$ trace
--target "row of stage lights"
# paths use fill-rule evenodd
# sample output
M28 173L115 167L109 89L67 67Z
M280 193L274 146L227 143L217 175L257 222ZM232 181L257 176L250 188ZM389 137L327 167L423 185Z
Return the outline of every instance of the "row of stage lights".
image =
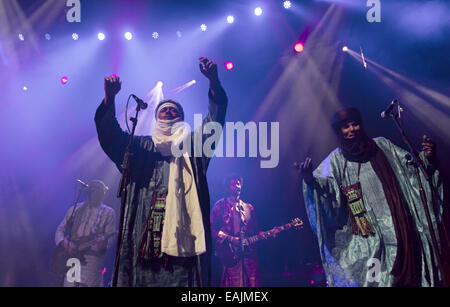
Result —
M304 46L302 42L296 42L293 49L296 53L300 53L304 50ZM224 65L226 70L230 71L235 67L234 62L228 61ZM254 10L254 14L257 16L261 16L263 13L263 9L260 7L256 7ZM292 7L292 3L289 1L284 1L282 6L286 9L290 9ZM226 19L227 23L232 24L235 20L235 16L229 15ZM97 34L97 38L101 41L106 39L105 33L101 32ZM66 85L69 81L68 77L65 76L60 79L61 85ZM127 40L132 40L133 36L131 32L124 33L124 38ZM204 32L207 31L207 24L200 24L200 30ZM72 39L76 41L80 38L78 33L72 33ZM159 38L159 32L153 32L151 36L155 39ZM19 40L23 41L26 39L22 33L18 35ZM51 40L51 36L48 32L44 36L46 40ZM182 35L180 31L177 31L176 34L180 39ZM28 89L25 85L22 90L27 91Z
M263 13L263 9L260 7L256 7L254 10L254 14L257 16L261 16ZM227 23L231 24L234 23L235 19L236 18L232 15L228 15L226 19ZM293 6L292 5L291 1L283 1L283 6L285 9L289 9ZM126 40L130 40L133 38L133 34L131 32L127 32L123 35ZM102 32L98 33L97 38L102 41L106 39L106 35ZM201 24L199 29L203 32L207 31L208 28L206 24ZM154 39L158 39L160 35L157 31L152 33L152 38ZM74 33L72 34L72 38L73 40L77 40L80 38L78 33ZM25 41L25 36L21 32L18 36L19 40L24 41ZM51 40L51 36L48 32L44 36L46 40ZM177 31L176 34L180 39L182 35L180 31Z
M298 43L294 45L294 50L299 53L303 51L304 48L302 43ZM232 70L234 67L234 63L230 61L229 61L225 63L225 69L228 70ZM69 81L68 77L66 76L65 76L61 78L60 81L62 85L66 85ZM343 46L342 51L344 52L348 52L349 50L349 48L347 46ZM28 87L27 86L23 86L22 90L27 91L28 89ZM162 86L162 82L160 80L158 83L158 86ZM194 79L191 83L194 84L196 83Z

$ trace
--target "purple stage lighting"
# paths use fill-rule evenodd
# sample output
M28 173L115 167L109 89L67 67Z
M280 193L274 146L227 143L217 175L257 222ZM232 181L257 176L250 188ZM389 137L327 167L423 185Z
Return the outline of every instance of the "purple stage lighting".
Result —
M298 53L302 52L304 49L304 45L300 42L296 43L294 46L294 50Z
M133 36L131 32L126 32L124 35L124 36L126 40L130 40L134 37Z

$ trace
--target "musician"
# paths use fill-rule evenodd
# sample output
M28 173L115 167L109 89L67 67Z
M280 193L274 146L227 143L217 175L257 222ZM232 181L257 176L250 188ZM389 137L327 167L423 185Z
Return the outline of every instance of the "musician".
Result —
M102 273L106 252L108 248L112 247L114 241L115 225L115 210L102 203L107 188L103 182L99 180L93 180L88 184L87 191L88 200L71 207L67 212L65 217L57 228L55 235L55 242L57 246L60 245L67 251L69 257L79 258L81 266L80 281L76 281L72 282L68 281L67 276L64 277L64 287L82 286L89 287L100 287L104 286ZM87 242L87 246L82 251L77 250Z
M206 174L211 156L186 153L178 158L172 152L172 146L194 137L194 133L188 133L183 129L184 113L181 104L172 100L164 100L157 105L155 112L156 124L150 136L135 136L132 150L130 182L127 188L129 197L125 200L121 244L118 256L118 269L115 278L118 282L113 286L165 286L209 286L211 241L209 220L210 204ZM124 155L130 135L122 130L115 117L115 97L121 89L121 80L114 76L105 78L105 98L97 110L95 117L96 126L101 147L121 172ZM217 64L205 58L199 58L199 70L209 81L209 98L208 113L203 123L215 122L224 125L228 99L218 77Z
M245 202L240 198L243 184L243 178L235 174L231 174L224 179L224 187L229 196L216 202L212 210L211 217L212 238L216 240L216 254L222 261L222 270L221 287L255 287L260 286L260 274L258 262L257 251L255 245L251 245L245 248L244 257L238 252L241 248L241 228L245 238L258 234L256 217L254 211L254 207L250 204ZM223 257L233 257L234 255L238 259L223 259ZM220 252L225 248L229 253ZM242 261L244 270L242 273ZM276 236L275 232L271 235Z
M371 139L366 135L360 111L355 108L346 108L336 113L332 121L332 126L338 135L339 145L314 171L309 157L301 165L301 173L303 177L304 198L310 223L318 239L319 249L329 286L432 286L437 284L441 278L436 267L436 259L433 252L425 211L420 198L418 183L413 166L408 165L405 156L407 152L384 138ZM436 148L435 143L425 135L422 142L423 150L421 157L433 179L432 185L441 193L442 187L437 169ZM431 208L431 187L421 174L425 191L433 221L437 224L441 221L442 208Z

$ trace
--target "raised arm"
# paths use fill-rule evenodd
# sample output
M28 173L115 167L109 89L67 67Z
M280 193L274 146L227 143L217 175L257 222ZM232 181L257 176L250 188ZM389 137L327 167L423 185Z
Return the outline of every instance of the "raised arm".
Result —
M228 100L227 96L219 80L217 69L217 64L203 57L198 59L200 60L199 67L201 72L209 81L209 93L208 91L209 102L208 111L206 116L203 120L200 134L195 133L193 137L197 137L201 134L201 142L196 142L194 138L194 144L201 144L202 148L197 148L197 152L201 152L205 169L206 169L214 153L215 147L219 142L224 124Z
M102 148L108 156L116 165L120 171L125 151L129 141L129 134L123 131L117 121L115 111L115 97L121 88L121 80L117 77L114 76L110 77L106 77L104 82L105 92L105 97L101 104L98 108L95 115L95 120L99 141Z

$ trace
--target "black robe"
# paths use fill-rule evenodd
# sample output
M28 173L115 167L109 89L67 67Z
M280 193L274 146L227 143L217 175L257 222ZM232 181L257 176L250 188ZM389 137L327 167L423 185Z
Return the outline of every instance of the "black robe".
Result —
M151 268L141 265L138 261L137 256L142 236L144 232L147 220L151 213L150 207L154 191L167 193L167 187L163 178L168 176L168 163L156 149L151 136L135 136L133 140L131 170L131 181L127 187L128 195L125 205L124 220L122 226L122 242L119 259L117 282L117 286L147 286L151 285L172 286L185 286L184 281L163 277L158 281ZM106 104L102 102L95 113L95 122L101 147L108 156L116 165L120 171L123 158L130 135L122 130L116 118L114 104ZM194 174L202 215L206 244L206 253L199 257L199 262L201 269L202 285L209 286L211 273L210 266L211 253L210 212L210 199L206 174L210 159L203 154L200 158L191 154L190 159ZM221 85L209 89L209 106L207 115L203 121L203 125L209 122L218 122L223 128L228 100L225 92ZM203 141L209 136L203 135ZM191 133L192 141L195 133Z

